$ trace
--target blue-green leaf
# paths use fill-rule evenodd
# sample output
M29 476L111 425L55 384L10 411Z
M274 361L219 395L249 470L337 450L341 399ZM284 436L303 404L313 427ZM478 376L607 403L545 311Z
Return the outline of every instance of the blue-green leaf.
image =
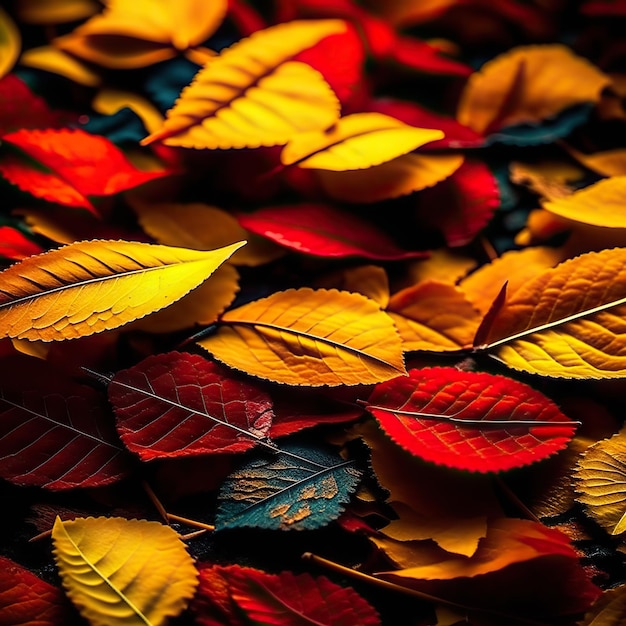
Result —
M285 444L275 456L262 458L257 456L230 475L224 483L219 494L220 505L216 518L216 529L247 527L278 530L313 530L328 524L340 515L359 482L361 471L355 467L353 461L345 461L338 455L324 449Z

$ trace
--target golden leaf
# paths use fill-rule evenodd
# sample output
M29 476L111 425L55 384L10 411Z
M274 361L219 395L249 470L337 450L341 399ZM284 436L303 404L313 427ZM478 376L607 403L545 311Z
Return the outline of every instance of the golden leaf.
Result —
M595 520L612 535L622 534L626 529L626 430L622 430L610 438L599 441L589 448L578 464L576 475L576 491L581 495L576 499L583 504L586 513Z
M484 343L495 357L514 369L550 376L572 378L622 378L626 376L626 276L626 248L616 248L581 255L543 272L515 291L507 300L493 322Z
M389 301L389 283L386 271L381 267L373 265L365 265L345 269L338 273L330 276L325 280L318 281L317 286L325 288L336 288L340 290L359 293L363 295L377 303L381 309L385 309Z
M538 163L527 163L513 162L509 167L511 181L516 184L524 185L539 196L548 200L554 200L571 194L573 190L570 184L583 178L585 173L579 168L569 163L558 161L542 161Z
M222 318L217 333L198 342L200 346L229 366L262 378L294 385L319 386L355 385L379 382L405 373L400 339L390 317L372 301L362 295L334 290L315 290L304 288L280 292L227 312Z
M148 132L154 132L163 124L163 117L159 111L146 99L138 95L133 93L110 88L106 88L99 91L92 103L93 109L97 112L108 116L113 115L123 108L129 108L140 118Z
M116 518L81 518L63 522L57 516L52 533L55 559L67 594L83 616L94 626L158 626L182 612L193 595L197 586L197 571L184 545L174 530L157 522Z
M560 44L548 44L517 47L486 63L481 69L470 77L461 97L457 113L458 121L480 133L486 133L510 125L537 122L552 117L571 106L588 102L597 103L603 89L611 84L611 79L588 61L576 55L568 48Z
M620 626L626 623L626 586L622 584L618 587L604 591L601 597L597 600L586 614L583 620L577 622L578 626Z
M20 64L29 67L57 74L77 83L89 87L97 87L101 82L101 77L86 65L68 54L58 49L51 46L44 46L24 51L20 58Z
M20 20L27 23L36 24L56 24L77 21L89 17L98 12L100 8L98 3L94 0L21 0L17 3L16 10L17 14Z
M439 281L427 280L396 293L391 297L388 307L388 311L397 327L404 344L405 351L424 350L439 352L458 349L471 346L482 317L467 299L463 291L456 286Z
M209 2L202 0L136 0L129 2L122 0L107 0L105 10L92 18L69 34L55 39L54 44L63 50L90 62L112 69L130 69L143 67L172 58L181 52L200 45L221 25L227 10L227 0L213 0ZM126 41L126 45L120 45L120 38Z
M243 242L212 251L200 252L185 249L123 241L84 241L26 259L0 273L0 325L4 335L13 338L49 341L75 338L115 328L172 304L208 278Z
M603 176L619 176L626 175L626 149L616 149L588 154L582 153L565 144L566 149L571 156L584 166Z
M395 118L379 113L356 113L339 119L332 128L325 130L315 130L294 135L281 152L281 163L286 166L296 164L300 167L305 168L335 171L362 170L387 162L408 153L425 144L443 138L444 134L441 130L417 128L403 123Z
M326 170L318 170L316 174L324 190L333 198L347 202L366 203L400 197L432 186L453 174L463 164L464 156L456 154L406 154L385 163L363 170L337 172Z
M21 47L21 38L20 33L10 16L0 6L0 77L6 75L13 67L19 55Z
M284 23L259 31L222 52L197 74L193 82L183 90L174 106L168 113L162 130L152 134L142 141L143 146L160 139L167 145L201 149L251 148L284 144L297 133L327 128L339 118L339 101L320 73L303 63L290 60L296 55L329 35L345 30L345 23L340 20L311 20Z
M476 267L476 260L469 256L460 253L457 249L440 248L429 252L428 258L412 261L407 264L406 271L407 277L402 279L401 287L407 287L425 280L436 280L453 284L467 275L469 271Z

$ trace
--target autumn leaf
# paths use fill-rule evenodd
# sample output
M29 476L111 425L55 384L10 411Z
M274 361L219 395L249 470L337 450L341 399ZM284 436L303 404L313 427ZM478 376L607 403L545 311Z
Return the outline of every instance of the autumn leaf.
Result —
M46 0L42 2L41 0L22 0L16 8L17 14L20 20L32 24L55 24L76 21L90 17L97 12L100 8L95 0Z
M339 116L339 103L331 88L317 71L303 63L291 60L293 56L312 46L325 37L344 30L344 23L338 20L300 21L277 25L256 33L224 51L196 75L192 84L183 90L174 107L169 111L162 129L143 140L143 145L159 140L168 145L195 148L221 149L281 145L297 133L329 127Z
M581 378L622 378L626 374L621 337L623 304L626 300L624 263L626 258L626 249L616 248L581 255L542 272L510 295L491 326L485 341L494 357L515 369L556 377Z
M0 174L11 183L36 197L69 206L86 209L98 214L89 197L109 196L170 174L166 169L149 172L136 169L119 149L106 138L79 130L60 129L56 130L23 130L3 135L3 143L19 150L6 153L0 161Z
M25 234L19 230L10 226L5 225L0 227L0 256L7 259L16 260L21 260L27 257L43 252L43 249L31 239L25 236Z
M378 308L376 304L363 296L335 290L314 290L306 288L280 292L229 311L222 316L217 333L199 341L199 345L225 364L255 376L289 384L313 386L327 385L332 386L365 384L386 380L404 372L401 343L390 317Z
M583 153L566 144L563 146L571 156L584 166L602 176L621 176L626 175L626 150L622 149L615 149L596 152L589 154Z
M178 615L186 606L197 588L197 572L184 544L172 529L156 522L118 518L90 518L67 521L56 520L52 533L55 559L67 594L83 616L94 626L109 626L113 623L129 625L165 624L169 617Z
M0 294L0 322L3 326L5 336L21 339L51 341L75 338L115 328L165 307L179 299L202 282L243 243L207 252L197 252L184 249L122 241L86 241L69 245L34 257L30 257L0 273L3 288Z
M105 88L100 90L92 102L93 109L99 113L110 116L125 108L132 110L141 120L145 128L149 132L154 132L163 124L163 117L153 104L146 99L138 95L131 92L110 88Z
M192 604L192 611L196 614L197 623L202 626L219 623L227 623L233 626L243 625L246 620L278 626L293 626L306 622L326 626L351 626L355 624L366 626L378 626L380 621L376 611L358 594L350 587L342 587L322 576L314 577L307 573L297 574L287 571L276 574L270 574L253 568L236 566L201 566L198 593Z
M365 406L375 417L383 430L401 447L424 460L454 468L482 472L501 471L530 464L545 458L564 448L573 435L577 423L568 420L550 400L527 385L511 379L482 372L469 372L451 368L410 369L408 377L399 377L377 385Z
M131 368L117 372L108 384L108 395L117 417L117 427L124 444L143 460L168 457L245 451L266 437L272 422L272 401L266 393L252 384L239 380L220 367L197 355L170 352L149 357Z
M113 69L134 69L161 62L198 47L215 32L224 18L227 8L227 0L216 0L207 3L200 0L183 0L175 4L166 0L140 0L129 4L120 0L107 0L105 9L69 34L56 39L54 43L61 49L87 61Z
M21 47L21 37L20 32L10 16L0 7L0 77L5 76L11 70L19 55Z
M74 57L52 46L42 46L35 48L31 48L23 52L19 59L20 65L55 74L62 76L79 84L89 87L96 87L100 85L102 81L101 75L86 64Z
M322 448L283 443L270 457L255 456L227 478L222 485L218 496L219 506L215 520L216 530L241 527L281 530L311 530L325 526L340 515L361 478L361 472L352 461L344 461L341 457Z
M626 588L622 585L617 588L606 590L585 615L584 619L578 622L579 626L619 626L626 618Z

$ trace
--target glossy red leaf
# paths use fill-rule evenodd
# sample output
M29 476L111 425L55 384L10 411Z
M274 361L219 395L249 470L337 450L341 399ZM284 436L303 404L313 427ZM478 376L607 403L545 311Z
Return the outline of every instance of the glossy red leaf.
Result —
M171 352L148 357L135 366L117 373L108 384L108 395L117 416L117 427L124 444L143 460L194 455L243 452L265 438L271 425L273 415L271 399L261 388L234 377L229 371L197 355Z
M307 573L296 574L286 571L279 574L271 574L251 568L234 565L226 566L201 567L198 592L192 604L192 610L195 614L197 623L203 626L222 624L233 626L252 622L275 626L301 626L305 624L316 624L320 626L376 626L380 624L380 620L374 608L350 587L341 587L322 576L314 577Z
M27 257L44 252L42 248L30 239L25 236L22 232L9 226L0 226L0 256L7 259L16 260L21 260Z
M57 626L61 624L68 625L78 623L78 619L65 595L61 589L49 584L22 566L5 557L0 556L0 626Z
M239 214L238 218L241 225L248 230L272 240L280 245L299 252L328 258L359 257L378 260L398 260L425 256L424 252L403 250L385 233L373 225L351 213L334 208L329 205L308 203L264 208L253 213Z
M375 416L381 427L398 445L415 455L428 461L454 468L482 472L502 471L530 464L548 457L565 447L574 435L577 424L566 417L553 402L526 384L504 377L481 372L462 371L454 368L427 368L410 370L408 377L400 377L377 385L369 399L366 408Z
M112 195L169 174L166 170L148 172L136 169L127 159L120 149L104 137L90 134L84 131L66 129L50 130L22 130L3 136L3 143L18 149L7 154L0 161L0 174L10 182L25 191L39 198L64 205L96 211L88 197Z
M124 477L128 471L128 456L116 436L111 415L104 397L94 389L74 382L58 372L48 363L31 358L15 355L1 360L0 403L0 477L19 485L36 485L52 490L61 490L79 487L93 487L113 483Z

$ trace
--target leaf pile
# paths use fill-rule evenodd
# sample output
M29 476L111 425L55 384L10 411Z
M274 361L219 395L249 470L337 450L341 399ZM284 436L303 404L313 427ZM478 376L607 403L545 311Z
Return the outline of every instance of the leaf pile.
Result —
M0 488L5 503L0 560L0 624L184 625L309 624L325 625L615 625L623 621L626 587L626 431L623 424L626 371L626 88L623 5L593 0L528 2L357 0L178 0L16 0L0 10Z

